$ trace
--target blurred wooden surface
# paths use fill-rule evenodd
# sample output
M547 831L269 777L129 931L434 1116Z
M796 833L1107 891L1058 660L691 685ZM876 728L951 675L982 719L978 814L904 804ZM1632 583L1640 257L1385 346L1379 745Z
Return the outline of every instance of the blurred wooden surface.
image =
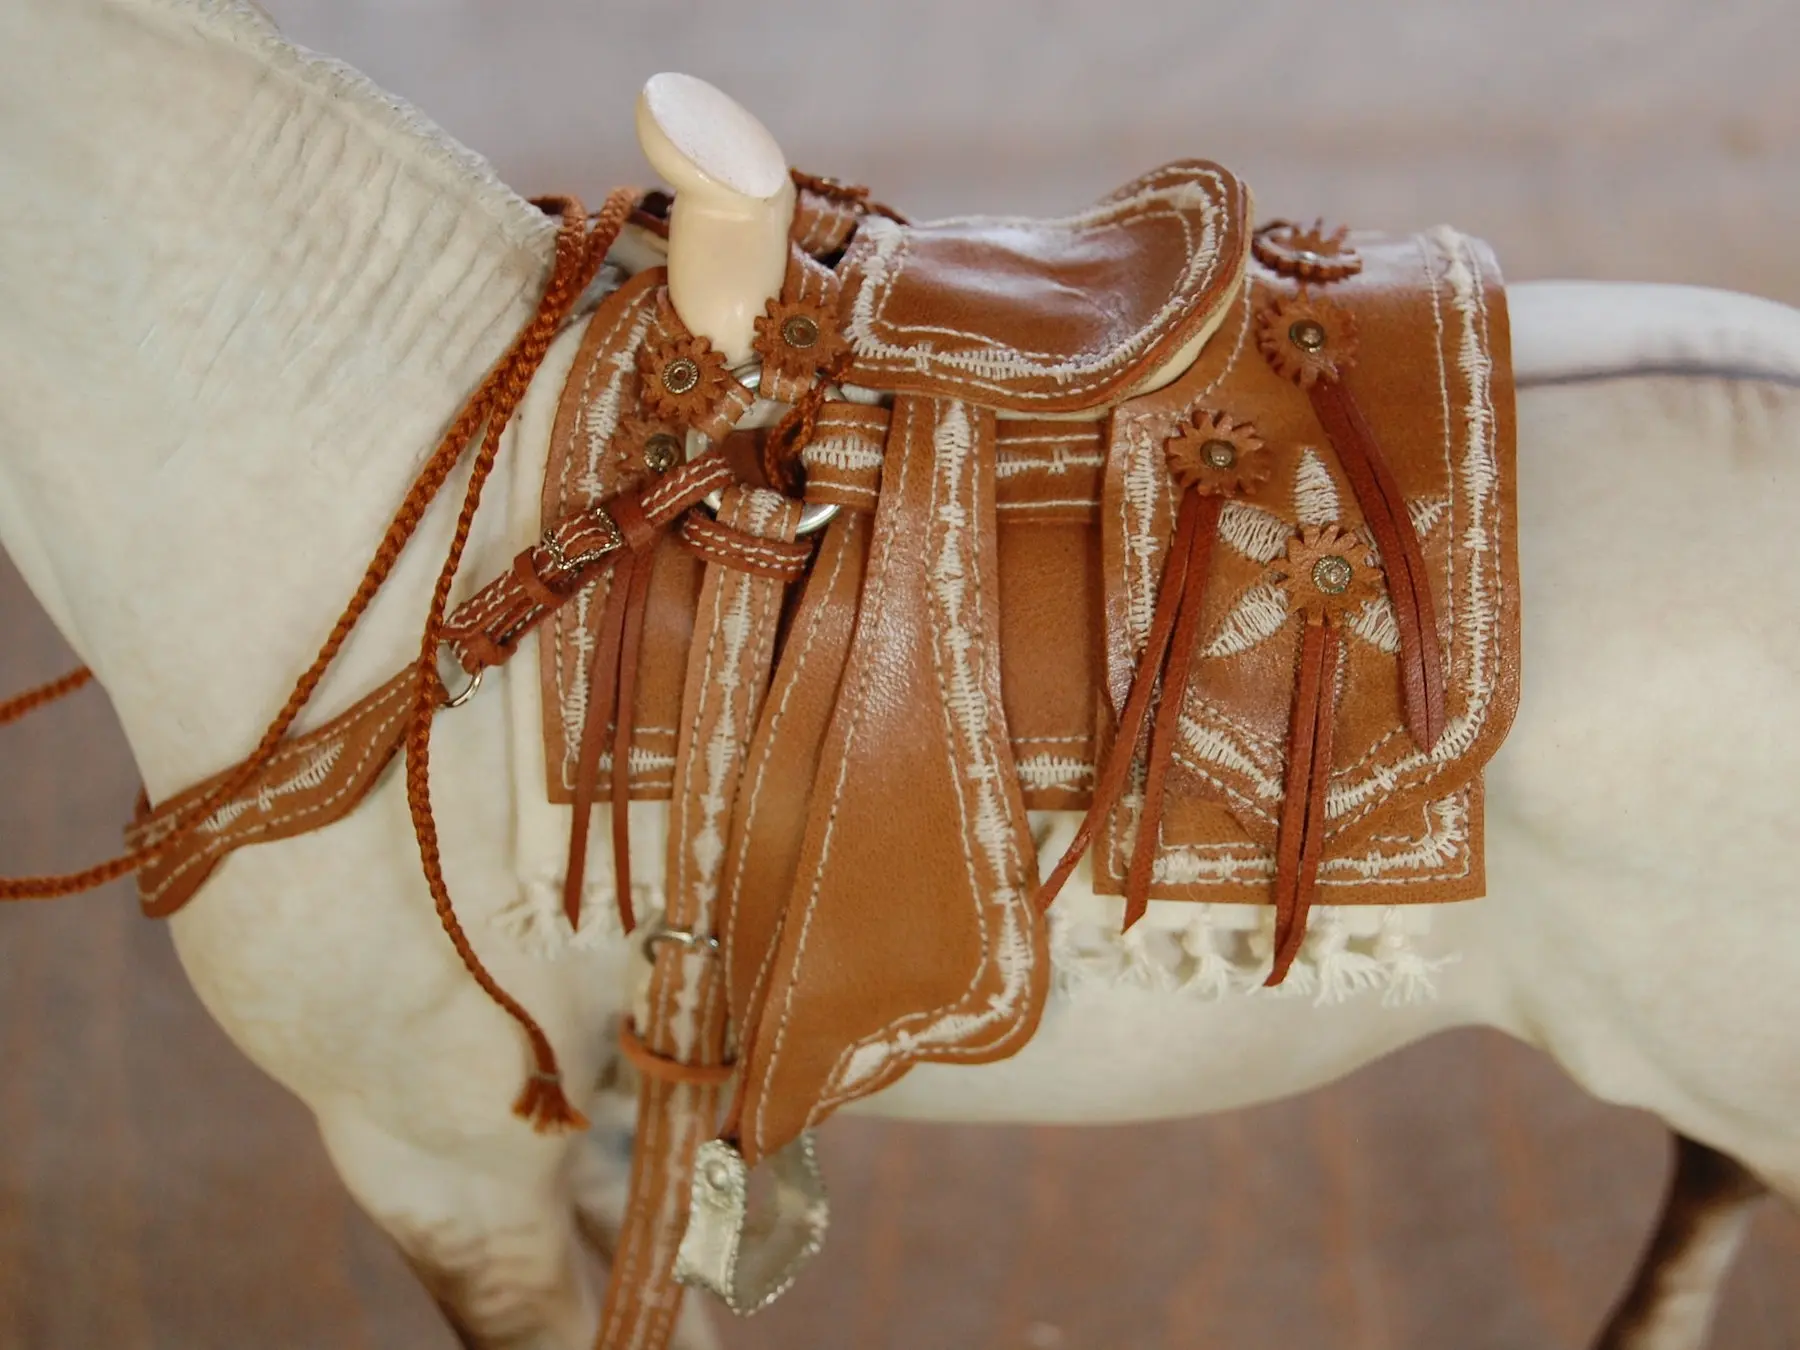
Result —
M1071 207L1165 158L1198 153L1228 162L1255 184L1266 213L1319 213L1397 227L1450 219L1495 241L1511 275L1632 276L1728 285L1800 302L1800 154L1799 11L1787 3L1407 4L1324 6L839 5L437 0L268 0L291 34L363 67L488 155L521 190L600 189L643 174L629 140L630 95L651 71L679 67L720 79L765 117L799 163L867 181L918 213ZM1579 1350L1632 1264L1662 1184L1663 1145L1655 1122L1588 1101L1535 1053L1474 1032L1424 1044L1311 1097L1206 1120L1103 1130L958 1129L837 1121L824 1142L836 1207L828 1251L793 1295L766 1315L726 1328L731 1350L1168 1350L1275 1344L1350 1350ZM161 928L139 920L123 885L83 899L0 909L0 1350L451 1350L453 1342L382 1237L343 1196L303 1109L244 1062L195 1002ZM94 692L0 740L0 870L71 865L115 844L136 783L102 695ZM1769 1208L1732 1278L1715 1344L1725 1350L1786 1350L1800 1343L1800 1220ZM0 567L0 692L58 673L68 657L9 568Z

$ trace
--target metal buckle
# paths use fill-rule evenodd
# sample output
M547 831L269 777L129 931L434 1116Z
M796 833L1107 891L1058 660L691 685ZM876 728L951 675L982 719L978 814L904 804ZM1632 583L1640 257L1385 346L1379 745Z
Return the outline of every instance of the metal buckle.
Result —
M733 425L733 429L756 429L772 425L779 420L772 411L789 406L776 401L758 397ZM805 503L796 530L796 536L804 536L821 530L840 511L837 503ZM761 362L752 362L731 372L747 388L754 392L760 389L762 371ZM690 427L686 433L685 449L688 460L696 458L711 445L710 439ZM703 503L716 515L722 503L722 490L716 490L703 498ZM838 385L826 385L828 393L841 398L842 390Z
M552 566L558 571L567 573L577 571L609 556L626 546L622 532L607 509L598 505L592 508L607 536L604 543L571 558L564 553L561 543L555 536L555 527L547 528L539 540L539 547L550 556Z

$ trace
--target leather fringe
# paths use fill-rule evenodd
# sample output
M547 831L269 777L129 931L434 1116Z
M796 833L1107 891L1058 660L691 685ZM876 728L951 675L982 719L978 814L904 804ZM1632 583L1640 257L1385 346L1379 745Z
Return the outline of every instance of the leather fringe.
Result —
M1431 751L1445 727L1445 675L1432 597L1420 542L1400 489L1373 433L1351 393L1341 381L1320 379L1308 391L1317 416L1339 458L1381 556L1400 640L1399 667L1403 710L1409 732L1422 749Z
M1337 682L1342 649L1337 629L1323 615L1309 615L1303 638L1290 728L1288 768L1276 849L1277 871L1274 889L1276 921L1272 967L1265 984L1272 987L1284 980L1304 940L1308 914L1314 901L1326 825L1325 797L1331 770Z

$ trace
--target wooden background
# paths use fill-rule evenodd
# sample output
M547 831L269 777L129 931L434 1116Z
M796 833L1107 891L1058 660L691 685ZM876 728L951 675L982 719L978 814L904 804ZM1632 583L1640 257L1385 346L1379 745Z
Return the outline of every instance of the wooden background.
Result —
M892 6L464 0L267 0L294 38L357 64L488 156L520 190L584 192L645 177L629 138L629 102L645 75L671 67L714 77L762 114L798 164L866 182L911 213L1068 209L1169 157L1203 154L1230 164L1256 186L1262 210L1408 228L1447 219L1494 241L1513 278L1561 275L1694 281L1800 301L1800 84L1791 77L1800 13L1788 0L1303 4L987 4L934 0ZM1654 1208L1664 1154L1655 1122L1586 1100L1542 1058L1495 1036L1464 1032L1416 1047L1312 1097L1200 1121L1100 1130L966 1129L838 1121L825 1134L836 1207L832 1243L801 1287L769 1314L725 1329L732 1350L1145 1350L1287 1344L1335 1350L1577 1350L1623 1279ZM382 1237L344 1198L302 1108L246 1064L196 1005L161 928L138 920L123 886L85 898L0 911L0 1350L449 1350L453 1342ZM113 845L136 781L102 695L92 693L0 743L0 871L70 865ZM1731 1350L1800 1346L1800 1220L1770 1207L1732 1279L1716 1343ZM14 575L0 566L0 692L58 673L69 659Z

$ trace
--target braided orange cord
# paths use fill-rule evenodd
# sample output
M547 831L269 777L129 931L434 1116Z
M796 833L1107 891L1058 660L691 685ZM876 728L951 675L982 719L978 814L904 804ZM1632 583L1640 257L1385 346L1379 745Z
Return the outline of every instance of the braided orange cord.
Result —
M0 726L6 725L21 718L40 707L55 701L83 687L92 680L92 673L87 667L79 667L53 680L24 692L0 703Z
M477 431L499 405L499 390L527 384L549 343L533 337L547 326L550 337L588 282L567 295L569 278L561 276L564 267L580 260L584 276L590 281L601 259L589 259L590 248L577 256L563 247L563 238L581 236L580 205L557 199L541 204L561 214L564 228L558 244L557 267L533 320L518 336L466 403L412 483L391 520L359 584L316 655L248 757L212 791L182 810L174 827L155 841L82 870L62 874L0 878L0 901L56 898L89 890L130 873L171 846L235 794L266 766L311 698L337 654L391 572L403 550ZM596 224L622 195L637 200L635 191L621 190L611 195ZM619 228L614 224L605 235L607 247ZM588 240L599 242L604 233L597 227ZM516 396L507 407L507 416L517 404ZM427 678L422 685L432 688L436 681Z
M796 495L804 483L798 466L804 450L816 436L818 418L828 397L829 384L840 379L853 361L853 353L846 351L818 375L817 379L765 436L762 453L762 467L768 484L785 495Z
M486 481L497 460L502 435L567 312L590 283L637 201L637 193L622 189L611 194L584 238L584 214L579 202L562 201L563 228L558 237L556 270L537 316L515 345L519 360L504 367L496 386L485 433L475 459L448 554L437 578L423 634L419 660L421 671L432 671L450 595ZM540 1131L586 1128L587 1121L564 1094L555 1050L539 1023L488 973L458 920L445 878L430 797L429 760L431 726L442 695L434 680L421 679L418 700L405 737L405 778L408 802L424 873L441 925L471 977L520 1027L530 1042L535 1067L512 1109Z

